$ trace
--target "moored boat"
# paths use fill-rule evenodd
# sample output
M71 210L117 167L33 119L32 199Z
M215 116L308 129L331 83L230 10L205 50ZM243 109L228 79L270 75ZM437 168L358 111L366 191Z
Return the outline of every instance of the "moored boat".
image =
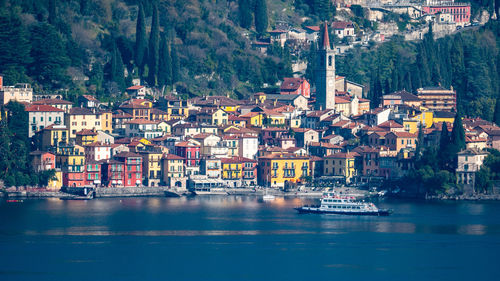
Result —
M367 202L363 202L355 201L354 197L342 196L337 196L332 193L327 193L329 194L325 194L321 200L321 205L311 206L305 206L294 208L300 213L313 213L332 214L355 215L387 216L391 214L393 210L387 209L380 209L376 207L373 203Z

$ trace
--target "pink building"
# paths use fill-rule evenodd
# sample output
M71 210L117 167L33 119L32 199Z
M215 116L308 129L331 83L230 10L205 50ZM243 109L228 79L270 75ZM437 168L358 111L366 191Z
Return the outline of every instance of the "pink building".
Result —
M286 94L301 95L307 98L310 98L310 85L308 81L306 79L302 78L284 78L284 80L281 86L281 94Z
M436 4L431 4L422 6L423 11L428 14L435 14L439 13L446 14L451 14L453 17L455 23L469 23L470 21L471 9L470 4L466 3L440 3Z

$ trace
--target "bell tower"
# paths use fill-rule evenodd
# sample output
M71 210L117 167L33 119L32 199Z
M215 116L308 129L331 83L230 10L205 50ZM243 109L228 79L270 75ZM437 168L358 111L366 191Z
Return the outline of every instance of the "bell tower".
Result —
M335 52L330 47L328 31L328 23L325 21L321 39L321 43L318 49L317 54L316 85L316 109L335 109Z

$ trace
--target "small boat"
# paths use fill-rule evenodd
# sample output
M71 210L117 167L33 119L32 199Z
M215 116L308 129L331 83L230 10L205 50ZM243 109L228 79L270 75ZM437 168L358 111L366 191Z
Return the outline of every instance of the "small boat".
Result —
M268 194L268 189L266 189L262 199L264 200L262 201L271 201L275 200L275 196L271 194Z
M321 200L321 205L311 206L305 206L294 208L300 213L311 213L332 214L355 215L387 216L391 214L393 210L385 209L380 209L376 207L373 203L355 201L355 197L341 196L336 196L331 193L327 193Z

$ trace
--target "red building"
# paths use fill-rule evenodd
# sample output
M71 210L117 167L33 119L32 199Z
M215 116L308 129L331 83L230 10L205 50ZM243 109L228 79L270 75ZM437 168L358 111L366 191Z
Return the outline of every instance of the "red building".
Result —
M48 152L38 151L34 151L29 154L32 158L32 166L35 172L45 171L48 170L55 169L56 167L55 163L56 163L56 155Z
M443 3L424 5L422 7L424 13L431 14L435 14L439 13L446 14L451 14L453 17L455 23L466 23L470 22L471 9L470 4L466 3L454 3L451 2L447 3Z
M102 177L102 185L109 187L119 187L123 186L124 174L124 166L125 166L124 162L117 161L117 160L110 159L102 161L101 169Z
M281 94L285 94L302 95L307 98L310 98L310 85L308 81L306 79L302 78L284 78L284 80L281 86Z
M183 142L177 143L175 146L175 154L183 158L186 166L189 167L195 166L199 166L200 164L200 145L197 145L191 142L185 141Z
M85 186L100 186L101 184L101 163L99 162L91 161L86 163L85 182Z
M133 187L142 185L142 159L141 155L135 153L129 152L122 152L114 156L114 159L123 164L122 182L124 187Z

